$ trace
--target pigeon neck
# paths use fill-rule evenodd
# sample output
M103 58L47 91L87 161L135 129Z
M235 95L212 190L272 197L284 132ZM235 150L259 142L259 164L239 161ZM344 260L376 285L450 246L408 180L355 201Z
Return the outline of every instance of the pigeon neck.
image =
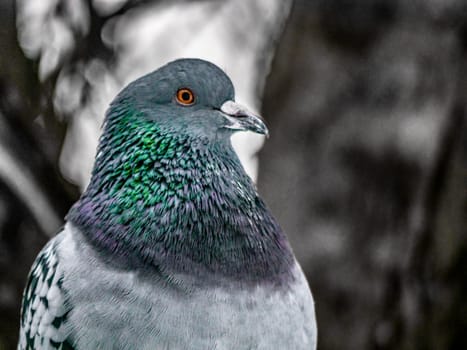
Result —
M130 125L126 128L116 128L107 124L100 145L90 185L80 199L71 209L67 217L104 254L114 256L128 264L144 264L165 272L200 277L202 281L223 279L251 283L269 282L281 284L286 281L294 264L294 259L285 236L257 193L254 185L245 172L229 143L197 140L192 141L161 132L155 125L147 126Z

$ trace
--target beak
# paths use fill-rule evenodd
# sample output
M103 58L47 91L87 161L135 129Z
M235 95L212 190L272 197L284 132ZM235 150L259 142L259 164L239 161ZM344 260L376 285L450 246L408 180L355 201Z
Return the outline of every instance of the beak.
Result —
M270 134L264 122L261 117L253 113L246 108L234 102L235 101L228 100L221 106L220 110L224 116L230 123L226 128L234 130L241 130L246 131L248 130L260 134L267 136Z

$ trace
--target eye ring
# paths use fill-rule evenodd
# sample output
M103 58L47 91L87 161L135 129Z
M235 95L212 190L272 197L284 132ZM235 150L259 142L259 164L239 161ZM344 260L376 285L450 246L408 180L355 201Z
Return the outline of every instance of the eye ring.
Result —
M175 98L176 96L176 101L180 104L184 106L188 106L193 104L195 100L195 98L194 94L190 89L186 88L180 88L177 92Z

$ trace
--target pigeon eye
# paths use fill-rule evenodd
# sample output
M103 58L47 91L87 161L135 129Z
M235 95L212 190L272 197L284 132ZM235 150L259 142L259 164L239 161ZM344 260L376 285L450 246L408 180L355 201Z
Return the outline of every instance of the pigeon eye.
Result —
M179 104L186 106L188 106L193 104L195 99L194 94L190 89L186 88L182 88L178 90L176 94L176 99Z

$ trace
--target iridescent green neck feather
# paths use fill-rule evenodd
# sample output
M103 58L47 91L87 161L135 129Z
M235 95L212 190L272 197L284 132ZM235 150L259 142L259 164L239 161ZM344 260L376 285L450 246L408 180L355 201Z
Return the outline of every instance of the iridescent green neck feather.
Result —
M145 118L141 118L138 113L121 106L110 110L98 151L90 185L80 199L72 208L67 218L105 255L114 257L132 264L142 264L169 273L184 273L201 277L204 282L220 278L248 282L263 282L284 283L293 264L293 258L285 236L257 193L254 185L245 172L226 137L216 139L202 138L191 139L188 135L178 134Z

